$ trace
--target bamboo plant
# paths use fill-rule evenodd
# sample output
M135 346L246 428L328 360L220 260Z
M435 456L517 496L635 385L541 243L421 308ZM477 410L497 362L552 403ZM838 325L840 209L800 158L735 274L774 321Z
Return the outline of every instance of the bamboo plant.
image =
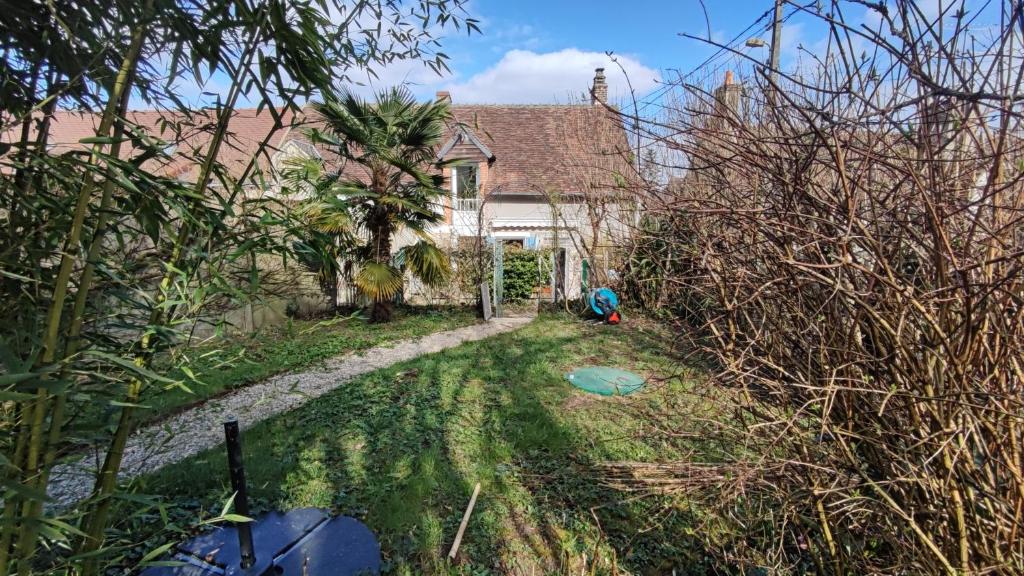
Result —
M5 136L0 147L0 218L5 242L0 248L0 318L5 326L0 341L0 411L3 512L0 518L0 568L23 574L60 570L96 575L109 557L106 544L123 450L135 422L142 391L168 379L153 372L153 359L182 340L175 327L189 325L210 301L260 296L258 283L241 292L223 272L241 262L255 263L259 253L288 254L291 242L267 223L285 219L247 216L280 212L282 205L246 198L247 188L273 186L274 177L259 160L273 135L268 133L242 176L231 178L220 157L241 101L273 116L273 129L283 129L300 119L303 102L316 93L396 58L420 59L435 69L445 68L445 55L434 52L430 24L439 18L450 26L476 28L462 10L461 1L397 3L328 1L228 0L199 3L153 0L138 3L125 0L109 6L5 4L13 28L1 44L0 86L5 102L0 121ZM105 454L91 499L66 509L44 506L51 470L65 458L78 458L83 441ZM167 146L195 131L210 131L204 145L185 156L199 168L196 180L184 183L159 171L169 160ZM93 133L78 143L49 143L56 113L67 106L96 119ZM198 105L190 103L182 87L187 81L201 87L212 78L228 87ZM80 427L81 415L95 410L119 412L114 429ZM406 32L383 42L361 26L368 19L385 19ZM155 107L162 116L160 133L135 122L130 107ZM42 542L47 554L36 554Z

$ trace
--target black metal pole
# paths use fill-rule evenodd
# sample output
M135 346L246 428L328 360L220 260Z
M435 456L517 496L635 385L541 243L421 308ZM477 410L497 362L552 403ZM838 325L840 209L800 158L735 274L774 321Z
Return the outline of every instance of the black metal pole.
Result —
M234 509L237 514L248 517L250 516L247 498L246 484L239 429L237 420L231 420L224 423L230 480L235 495L234 502ZM250 522L241 522L236 524L239 542L240 560L240 568L247 569L256 563Z

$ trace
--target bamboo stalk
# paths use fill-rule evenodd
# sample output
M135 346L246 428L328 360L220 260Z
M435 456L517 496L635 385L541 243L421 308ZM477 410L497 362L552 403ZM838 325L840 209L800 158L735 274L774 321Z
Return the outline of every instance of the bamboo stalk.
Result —
M479 493L481 488L481 483L477 482L472 493L471 498L465 511L451 548L448 555L449 560L453 560L456 556L473 510Z
M96 185L91 175L87 175L78 196L70 230L65 245L48 313L42 353L37 366L48 366L55 360L64 310L72 269L77 259L85 219ZM141 49L147 29L145 25L140 25L133 32L132 38L113 85L96 136L104 137L109 135L118 117L119 110L131 89L131 78L141 53ZM48 402L48 390L44 387L39 387L31 411L30 429L24 474L26 486L44 490L46 477L41 468L41 453L44 448L43 432ZM18 543L18 576L27 576L32 571L31 562L34 555L38 526L37 519L42 510L41 503L27 501L22 504L24 525ZM93 147L89 162L93 164L99 164L105 143L97 143ZM152 0L148 0L146 8L152 8ZM45 483L40 487L40 481Z
M4 524L0 540L0 570L7 570L10 559L10 549L17 526L17 512L20 508L20 497L15 493L5 501L3 520ZM20 404L15 407L15 420L21 428L18 432L15 444L15 449L11 464L17 469L21 468L28 437L28 423L22 413L24 406ZM15 471L12 476L16 475Z
M138 402L144 382L138 376L132 376L127 388L125 398L114 435L96 479L92 497L93 506L82 522L84 535L76 551L80 555L88 555L99 549L112 502L110 496L115 489L125 447L132 431L134 407ZM189 211L199 209L200 201L212 178L218 155L245 78L241 75L236 75L225 104L219 111L217 125L202 165L193 200L189 203ZM191 241L192 223L191 218L185 218L175 240L166 270L158 286L148 324L151 327L161 325L168 316L162 306L185 252ZM149 327L140 340L134 362L137 367L144 368L150 364L153 353L153 332ZM249 39L249 44L238 69L249 69L265 22L265 14ZM92 576L99 570L98 562L93 558L83 564L81 576Z
M30 155L28 150L32 120L31 113L22 120L21 133L19 139L20 146L19 157L22 165L15 174L15 185L22 195L26 194L31 181L29 167L25 166ZM15 246L19 219L18 198L12 195L9 211L8 233L10 245ZM42 73L41 68L43 62L37 62L33 67L29 81L28 91L34 94L37 88L37 84Z
M29 431L23 405L18 403L13 410L12 431L16 436L14 453L10 463L11 471L4 470L4 477L11 481L20 480L19 476L24 467L24 459ZM17 493L12 493L4 502L3 526L0 530L0 570L6 570L16 524L16 511L21 507L21 496ZM31 115L27 115L22 121L21 132L19 142L21 147L19 154L22 164L15 176L15 183L22 197L27 196L31 181L26 165L30 139ZM12 195L8 213L9 224L8 229L10 247L15 246L20 212L17 195ZM34 94L41 72L41 63L37 63L33 68L29 81L30 91ZM17 252L10 249L9 256L13 259L11 268L16 269Z
M64 354L64 362L58 379L67 378L70 363L79 350L85 312L95 273L95 269L99 259L113 203L113 192L115 188L115 178L114 169L110 168L103 186L100 204L98 209L97 222L75 296ZM55 460L62 433L63 422L67 399L67 391L62 391L54 394L50 420L50 428L47 436L43 462L36 485L36 490L45 491L48 484L50 468ZM118 159L121 146L120 140L124 132L124 119L130 98L130 90L123 90L113 134L114 141L109 152L110 156ZM32 506L28 517L33 518L38 517L42 512L43 503L40 499L31 502ZM27 537L34 538L34 534Z

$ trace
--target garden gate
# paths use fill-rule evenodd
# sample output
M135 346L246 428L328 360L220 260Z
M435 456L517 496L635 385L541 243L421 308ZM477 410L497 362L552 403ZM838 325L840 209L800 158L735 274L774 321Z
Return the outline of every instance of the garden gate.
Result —
M493 249L493 270L491 292L494 315L498 317L535 312L541 301L549 301L556 302L565 297L566 249L553 250L537 249L536 243L524 242L525 246L519 248L518 244L509 251L509 246L500 239L487 238Z

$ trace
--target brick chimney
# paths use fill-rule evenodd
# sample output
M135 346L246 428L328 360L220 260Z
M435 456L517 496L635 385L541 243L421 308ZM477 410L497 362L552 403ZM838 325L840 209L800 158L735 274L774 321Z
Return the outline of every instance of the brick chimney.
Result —
M437 102L446 102L450 104L452 101L450 93L447 91L437 91L435 97Z
M604 72L604 68L596 68L591 91L591 101L592 105L603 104L607 104L608 88Z
M726 71L723 84L716 89L715 96L717 102L716 111L719 115L734 114L738 114L742 90L742 85L734 83L733 71Z

